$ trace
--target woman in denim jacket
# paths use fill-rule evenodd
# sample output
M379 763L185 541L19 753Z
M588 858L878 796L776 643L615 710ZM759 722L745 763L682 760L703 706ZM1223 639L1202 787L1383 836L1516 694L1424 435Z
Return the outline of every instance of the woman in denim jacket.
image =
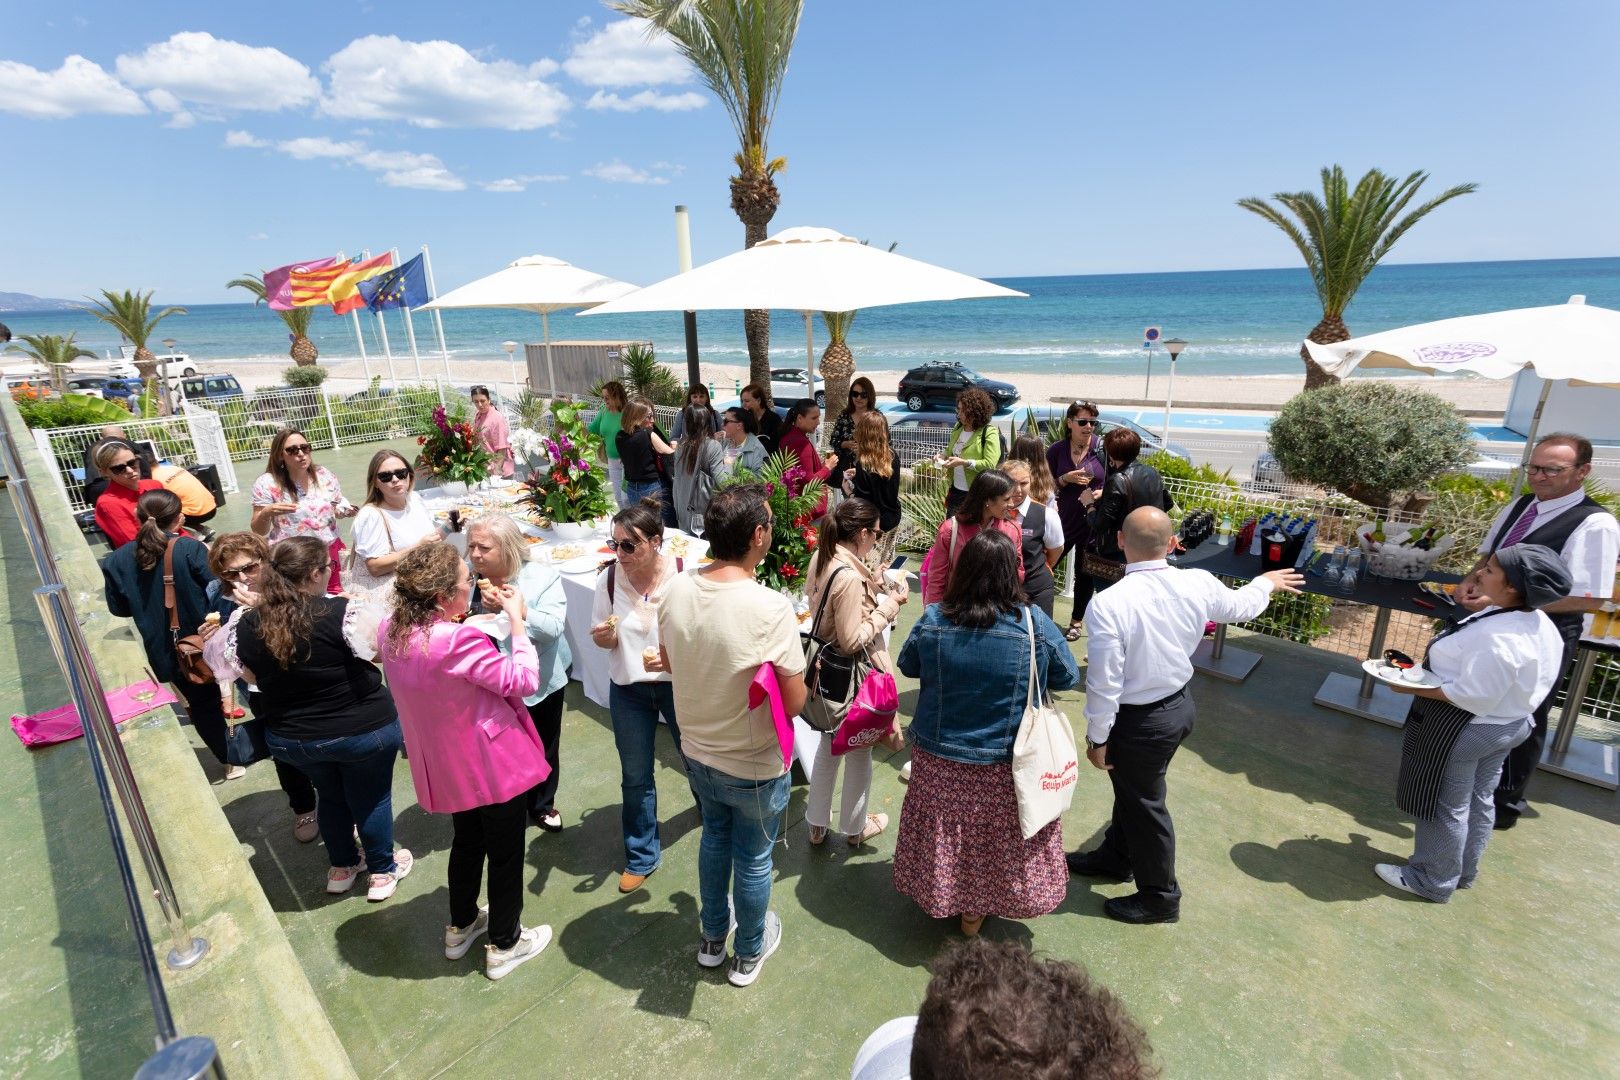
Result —
M895 887L936 919L959 915L964 935L976 935L988 914L1023 920L1054 910L1066 896L1067 880L1060 821L1053 821L1027 841L1022 838L1011 764L1013 745L1027 700L1030 645L1024 621L1027 610L1034 624L1037 694L1076 686L1079 670L1060 629L1043 612L1028 605L1018 577L1018 551L1010 539L995 529L976 534L961 551L943 602L929 606L913 628L898 657L899 671L920 681L917 709L908 731L913 746L911 782L903 803L894 862Z

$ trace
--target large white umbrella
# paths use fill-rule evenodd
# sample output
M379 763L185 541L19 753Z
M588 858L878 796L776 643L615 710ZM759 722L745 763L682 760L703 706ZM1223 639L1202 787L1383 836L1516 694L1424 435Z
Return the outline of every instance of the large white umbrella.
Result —
M1600 386L1620 389L1620 311L1585 304L1585 296L1575 295L1563 304L1459 317L1385 331L1328 345L1305 341L1310 356L1328 372L1342 377L1359 367L1408 369L1433 374L1469 373L1492 379L1509 378L1530 367L1543 381L1521 461L1521 472L1530 455L1552 383L1560 380L1576 386Z
M423 306L429 309L508 308L533 311L541 314L551 398L558 396L549 335L549 313L560 310L593 307L635 291L635 286L574 266L562 260L541 254L516 259L504 269L453 290Z
M869 246L831 229L796 226L782 231L756 245L659 282L581 314L589 315L632 312L666 311L787 309L802 312L806 324L808 385L814 386L813 312L841 312L906 303L976 298L1021 297L1028 295L983 280Z

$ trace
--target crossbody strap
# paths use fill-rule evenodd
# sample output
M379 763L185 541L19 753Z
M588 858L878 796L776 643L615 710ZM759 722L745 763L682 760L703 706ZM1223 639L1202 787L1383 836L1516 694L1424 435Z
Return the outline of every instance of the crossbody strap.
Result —
M817 632L821 615L825 608L831 592L831 587L834 579L839 572L848 568L842 565L835 565L831 571L823 587L823 591L813 618L809 636L818 640Z
M174 576L173 557L176 538L170 538L166 546L163 558L164 603L168 613L168 628L172 638L178 638L179 625Z

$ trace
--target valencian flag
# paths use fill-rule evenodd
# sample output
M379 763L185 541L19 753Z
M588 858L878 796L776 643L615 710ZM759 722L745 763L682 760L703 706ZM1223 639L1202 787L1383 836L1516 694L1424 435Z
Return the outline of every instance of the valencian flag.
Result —
M337 301L328 294L341 277L369 268L387 268L391 261L390 254L385 254L369 260L335 261L329 265L317 268L302 266L293 268L290 277L290 307L319 306Z
M403 307L409 309L419 308L430 299L426 278L423 256L418 255L400 266L358 284L359 292L365 303L372 311Z
M341 260L334 257L329 257L290 264L264 272L263 278L268 306L273 310L282 311L289 310L293 307L290 278L293 273L307 273L341 265Z
M392 254L386 253L371 259L354 263L337 275L328 286L326 292L326 301L330 303L335 314L342 315L365 306L365 301L358 291L358 283L387 272L392 264Z

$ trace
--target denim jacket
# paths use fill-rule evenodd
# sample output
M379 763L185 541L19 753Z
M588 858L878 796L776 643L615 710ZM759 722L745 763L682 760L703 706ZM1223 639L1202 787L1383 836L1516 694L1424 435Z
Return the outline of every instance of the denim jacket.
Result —
M1028 688L1029 644L1022 608L1001 616L995 624L982 630L958 626L945 617L939 605L929 605L915 624L897 658L900 672L921 682L916 711L907 732L912 742L925 752L964 764L996 764L1010 761L1014 740L1026 705ZM1031 609L1037 652L1035 664L1040 693L1072 688L1079 683L1079 669L1060 628L1039 609Z

